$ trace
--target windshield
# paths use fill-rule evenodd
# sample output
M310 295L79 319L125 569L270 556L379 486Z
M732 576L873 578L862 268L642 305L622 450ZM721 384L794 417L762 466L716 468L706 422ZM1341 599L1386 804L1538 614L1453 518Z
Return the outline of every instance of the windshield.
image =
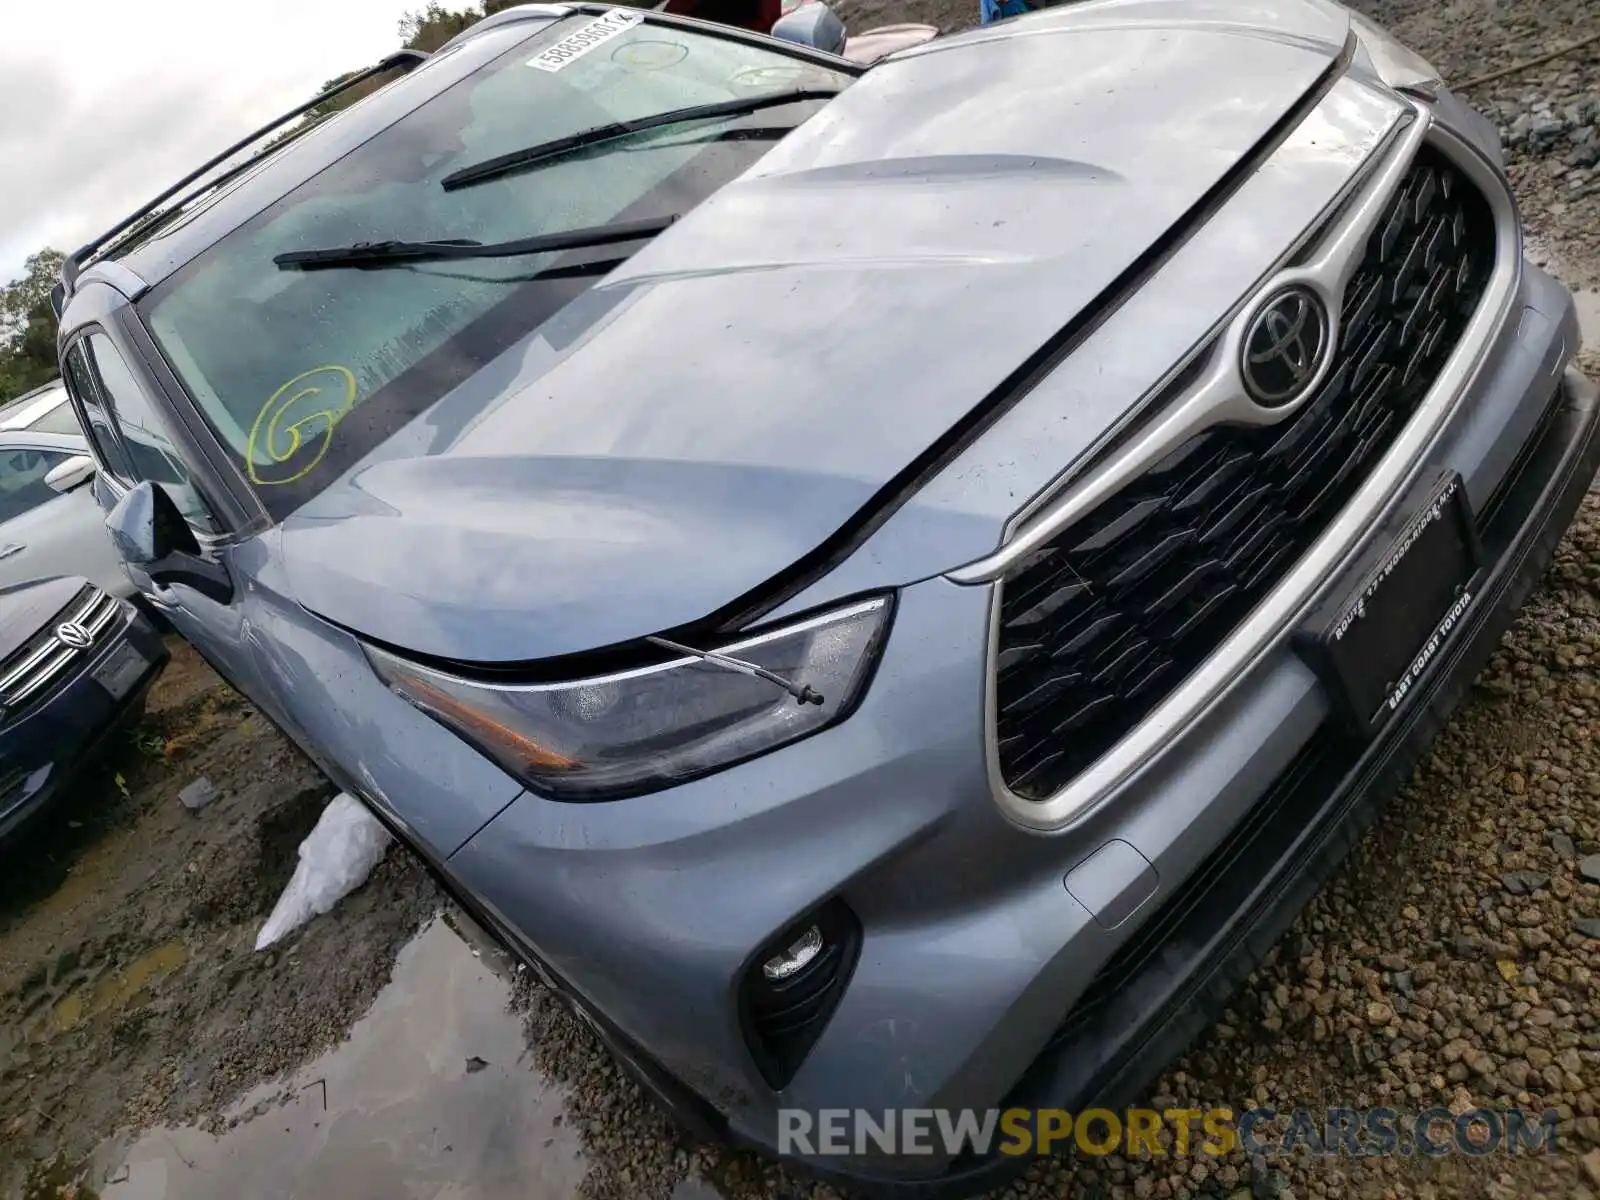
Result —
M29 431L59 435L71 435L82 436L82 430L75 413L67 401L64 390L59 395L54 406L39 414L23 426Z
M280 254L366 242L467 239L489 244L683 212L743 171L773 144L770 136L734 137L788 128L821 108L819 100L640 132L460 190L446 190L440 180L463 167L591 128L695 105L783 91L843 88L853 77L759 45L650 22L631 9L598 16L574 14L533 32L515 25L480 35L503 46L496 56L232 232L151 292L139 305L157 343L275 518L293 510L419 413L593 284L596 276L531 277L576 262L616 262L645 243L504 258L411 262L312 271L280 270L273 259Z

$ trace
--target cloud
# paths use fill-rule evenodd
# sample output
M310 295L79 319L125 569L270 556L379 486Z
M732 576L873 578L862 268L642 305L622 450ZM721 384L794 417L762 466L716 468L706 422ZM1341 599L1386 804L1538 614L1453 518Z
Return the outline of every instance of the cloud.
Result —
M127 5L124 0L82 0L74 4L30 6L0 50L0 157L8 167L8 186L0 190L0 280L18 274L27 255L48 245L68 251L123 217L212 154L311 95L326 79L374 61L398 44L396 28L405 0L279 0L271 6L220 6L195 0L165 0L154 6Z

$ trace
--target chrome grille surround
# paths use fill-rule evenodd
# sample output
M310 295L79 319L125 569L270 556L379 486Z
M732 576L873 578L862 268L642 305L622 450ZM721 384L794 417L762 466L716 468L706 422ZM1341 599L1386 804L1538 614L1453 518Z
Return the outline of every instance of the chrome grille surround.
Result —
M46 699L73 665L97 652L114 626L121 605L114 596L90 584L81 590L71 603L58 612L43 629L0 665L0 712L9 718ZM89 634L89 644L81 648L63 642L57 631L62 624L76 624Z
M1505 321L1521 278L1520 220L1502 171L1465 140L1435 121L1426 105L1409 99L1410 125L1362 175L1328 231L1285 260L1219 324L1219 333L1171 372L1141 424L1022 510L999 550L945 574L953 583L992 585L1192 437L1222 423L1271 425L1293 414L1296 404L1268 412L1249 402L1231 371L1244 329L1262 298L1297 282L1321 290L1334 314L1342 311L1346 289L1361 265L1362 251L1424 144L1447 159L1488 203L1494 230L1493 261L1482 297L1430 387L1390 446L1327 528L1204 662L1172 689L1135 727L1059 789L1041 798L1024 797L1006 786L996 742L995 666L999 651L1002 587L994 586L989 636L990 669L986 695L988 765L993 796L1006 817L1022 828L1053 833L1073 828L1125 789L1171 744L1221 701L1240 679L1280 645L1370 529L1395 503L1477 375L1495 332Z
M1004 577L997 673L997 741L1003 778L1018 796L1047 797L1117 741L1213 650L1325 529L1409 420L1481 299L1493 256L1493 227L1486 202L1447 159L1424 145L1368 240L1361 265L1344 289L1337 349L1327 339L1321 296L1295 284L1277 293L1276 328L1258 316L1245 347L1262 344L1309 379L1317 356L1302 352L1313 346L1329 357L1322 384L1306 388L1292 415L1276 424L1228 424L1193 435ZM1246 381L1256 361L1240 363Z

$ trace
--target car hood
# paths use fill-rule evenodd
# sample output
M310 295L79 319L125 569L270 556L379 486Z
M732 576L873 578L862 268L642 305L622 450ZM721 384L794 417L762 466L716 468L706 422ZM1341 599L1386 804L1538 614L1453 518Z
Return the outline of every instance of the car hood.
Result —
M0 589L0 661L4 661L43 629L50 620L69 604L86 582L80 577L59 577Z
M1020 379L1035 371L1198 211L1325 75L1348 33L1340 11L1315 4L1148 0L1059 9L930 44L886 60L552 321L467 381L286 522L283 543L295 594L309 609L388 644L475 663L523 661L590 649L693 623L756 591L906 491Z

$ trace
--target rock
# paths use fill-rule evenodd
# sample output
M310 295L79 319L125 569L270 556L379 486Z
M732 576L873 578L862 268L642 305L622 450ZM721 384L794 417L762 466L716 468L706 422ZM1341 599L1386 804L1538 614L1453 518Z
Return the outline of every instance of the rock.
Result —
M1600 940L1600 918L1592 917L1580 917L1574 919L1573 926L1576 932L1586 938Z
M1375 1026L1383 1026L1388 1024L1393 1020L1395 1015L1393 1009L1387 1004L1380 1001L1373 1001L1368 1004L1366 1010L1366 1017L1368 1024Z
M1553 832L1550 838L1551 847L1560 859L1567 861L1573 861L1576 857L1576 847L1572 838L1562 831Z
M1600 1149L1595 1149L1585 1154L1580 1160L1583 1170L1589 1179L1595 1186L1600 1187Z
M1550 878L1546 873L1529 869L1522 869L1507 872L1501 876L1502 884L1508 892L1517 896L1528 895L1547 886Z
M1600 883L1600 854L1589 854L1577 863L1578 872L1582 878L1591 883Z
M1534 114L1527 136L1530 148L1536 153L1546 152L1553 147L1567 127L1562 119L1550 111L1546 110Z
M1576 146L1563 160L1569 167L1585 169L1593 166L1600 161L1600 146L1590 143Z
M182 788L178 795L181 802L190 812L198 812L213 802L218 796L218 791L207 777L201 776Z
M1289 1181L1282 1172L1268 1167L1264 1158L1258 1155L1252 1159L1250 1183L1250 1193L1253 1200L1280 1200L1288 1189Z

